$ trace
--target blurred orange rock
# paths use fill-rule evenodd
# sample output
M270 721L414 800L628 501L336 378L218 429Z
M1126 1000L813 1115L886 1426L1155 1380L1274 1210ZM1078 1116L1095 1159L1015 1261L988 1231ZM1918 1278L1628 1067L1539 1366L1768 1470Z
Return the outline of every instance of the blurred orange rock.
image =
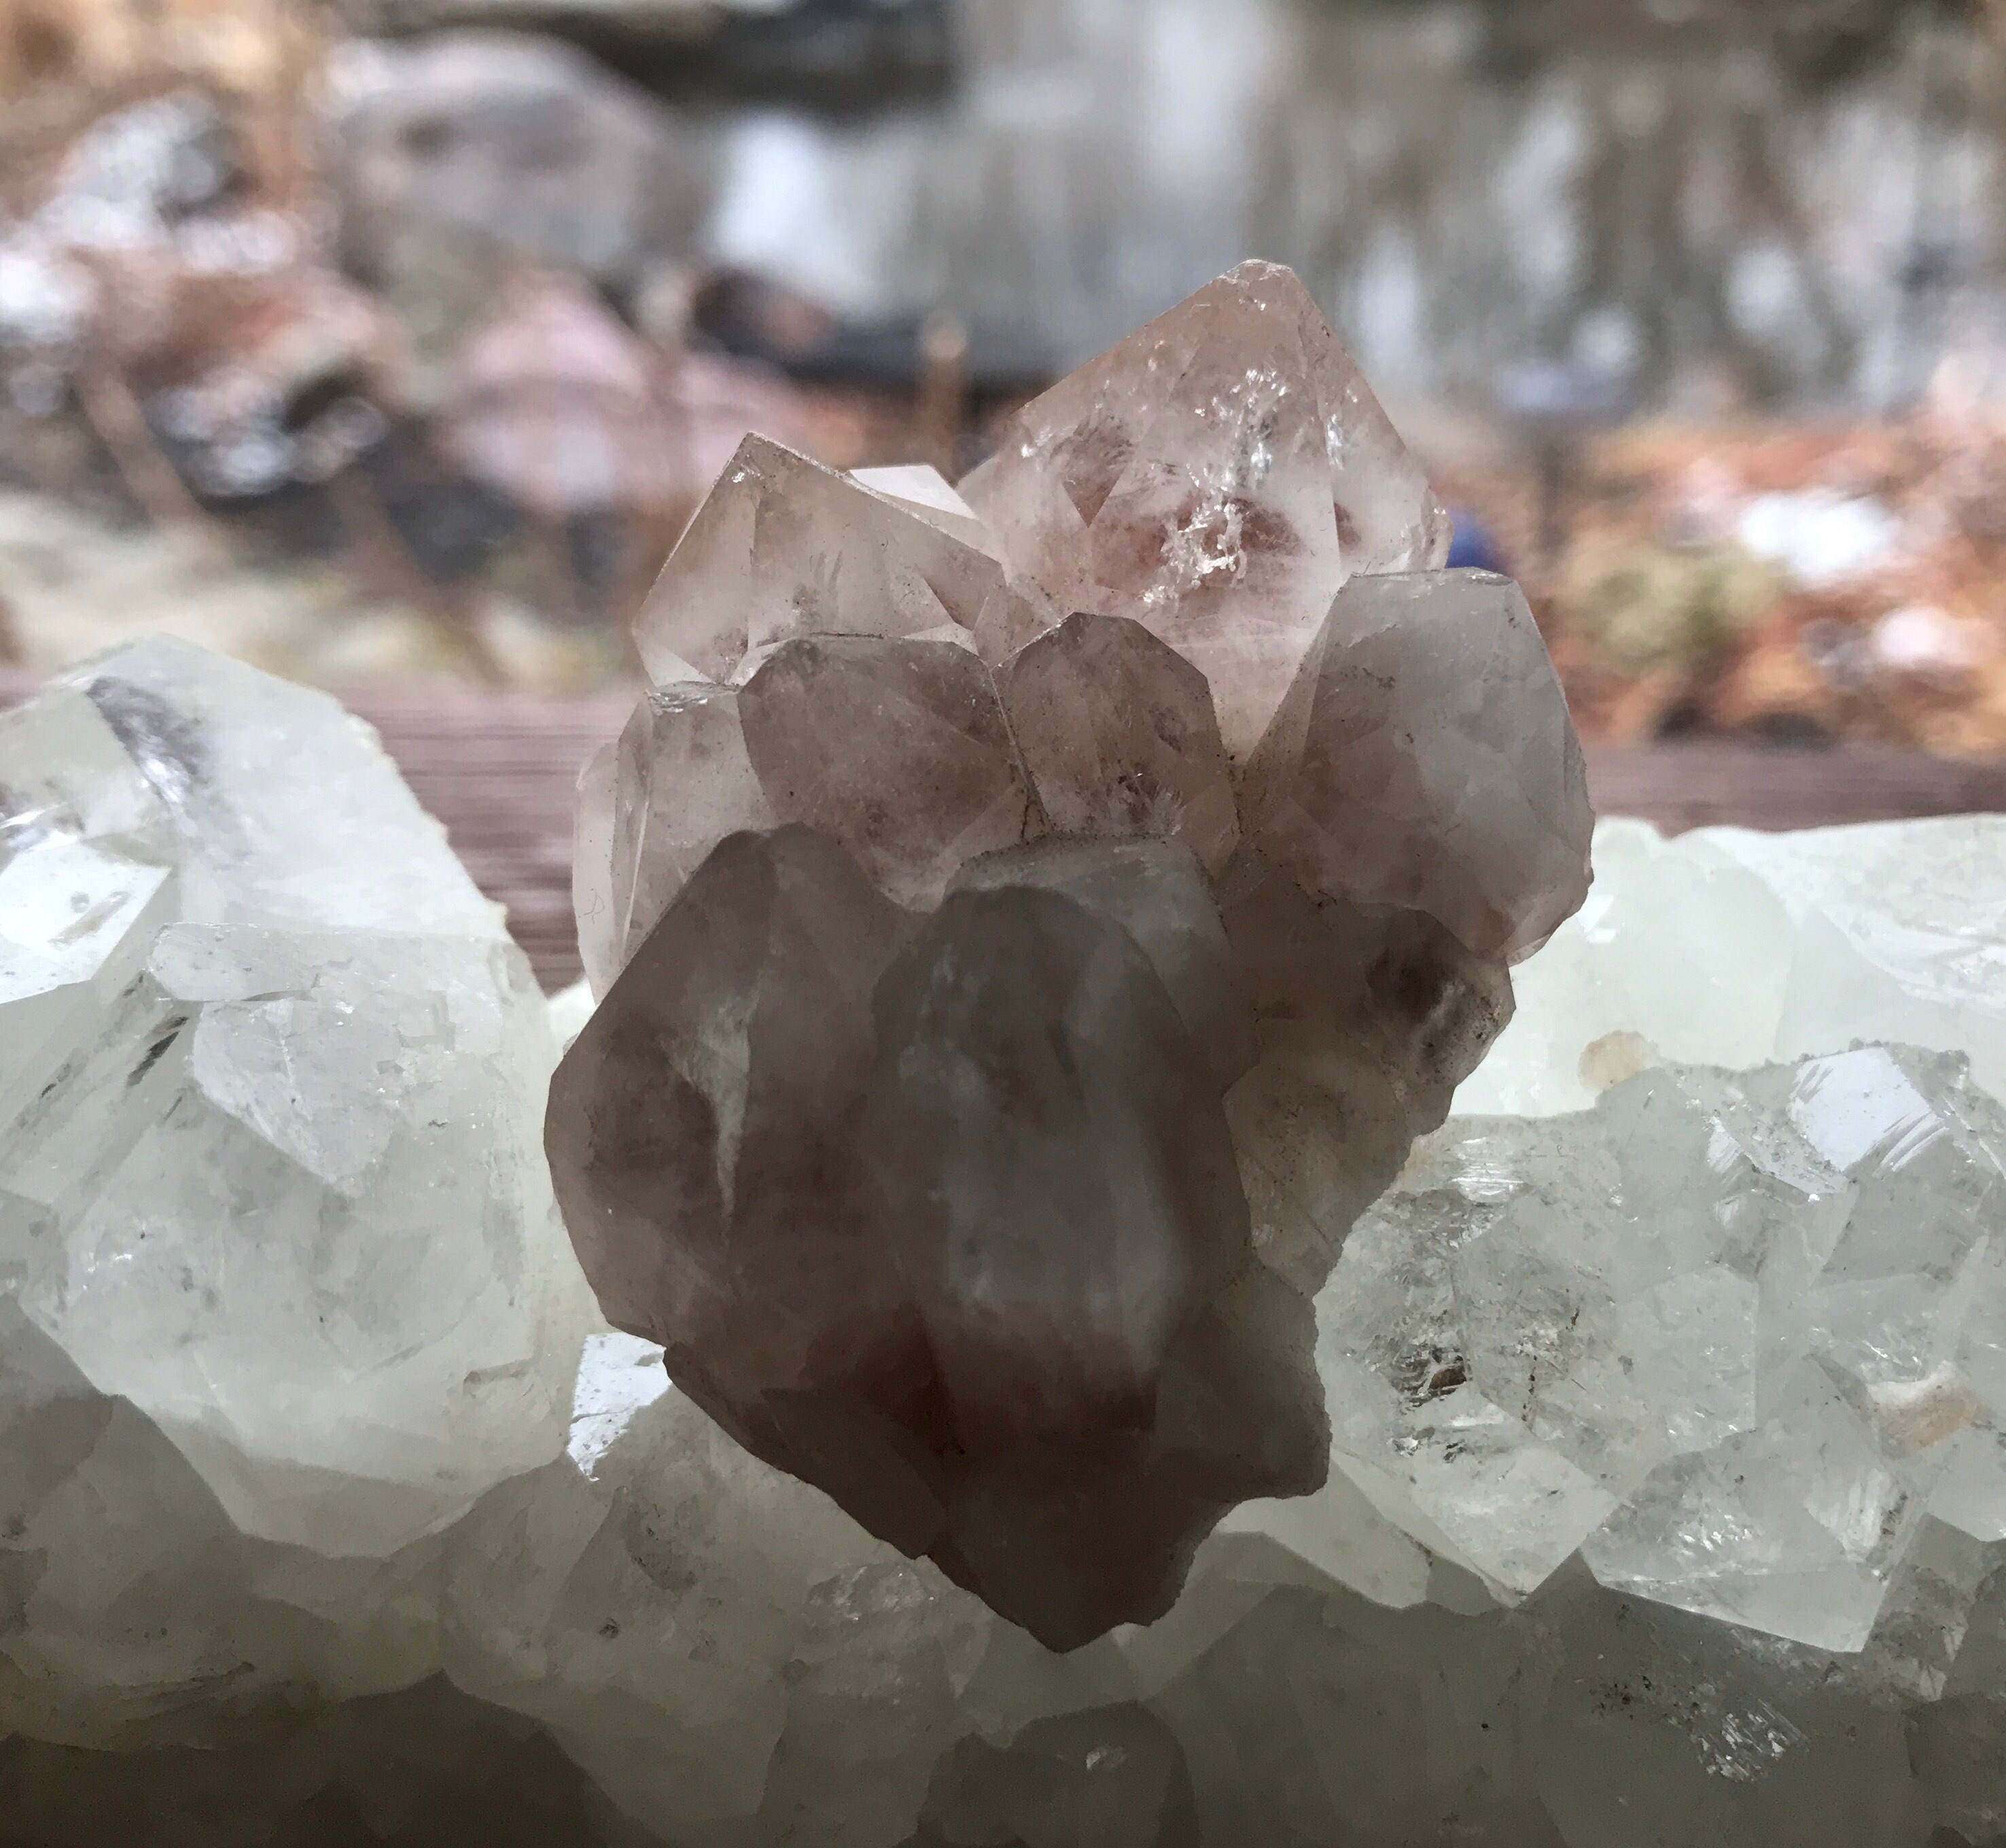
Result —
M104 94L160 80L164 75L206 82L241 95L260 94L289 83L313 37L311 11L289 0L0 0L0 97L19 97L37 88L64 86Z

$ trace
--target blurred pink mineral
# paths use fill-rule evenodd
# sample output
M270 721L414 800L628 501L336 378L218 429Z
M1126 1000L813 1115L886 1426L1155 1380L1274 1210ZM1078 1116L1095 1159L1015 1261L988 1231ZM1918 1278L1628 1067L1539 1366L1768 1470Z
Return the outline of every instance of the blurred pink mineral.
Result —
M1582 902L1591 824L1580 753L1547 655L1515 586L1441 569L1448 525L1420 469L1291 273L1254 263L1219 281L1020 412L965 497L923 469L846 476L751 438L698 512L639 624L656 687L582 779L577 891L582 947L601 1003L554 1082L547 1140L567 1224L609 1319L663 1347L675 1382L748 1450L826 1491L871 1531L941 1569L1052 1648L1167 1611L1200 1539L1240 1501L1312 1492L1329 1453L1310 1307L1355 1217L1385 1189L1511 1015L1508 968Z

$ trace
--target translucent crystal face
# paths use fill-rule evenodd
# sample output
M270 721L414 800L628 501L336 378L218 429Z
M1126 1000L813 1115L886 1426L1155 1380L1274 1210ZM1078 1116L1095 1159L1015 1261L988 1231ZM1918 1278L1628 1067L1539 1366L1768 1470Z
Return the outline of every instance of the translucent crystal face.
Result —
M2006 1222L2006 1115L1950 1056L1871 1047L1740 1074L1674 1068L1650 1070L1611 1090L1592 1112L1545 1120L1460 1119L1357 1228L1322 1301L1323 1368L1334 1380L1339 1463L1400 1523L1514 1597L1538 1586L1577 1548L1605 1586L1832 1651L1862 1648L1927 1513L1987 1541L2003 1537L1997 1480L1998 1288L1991 1231Z
M1197 665L1209 680L1228 748L1239 757L1258 740L1325 620L1331 599L1348 574L1438 570L1447 559L1449 519L1364 380L1290 271L1252 262L1220 279L1036 399L1005 424L995 457L963 485L963 495L994 535L998 554L1012 572L1036 581L1062 607L1139 620Z
M567 1224L614 1325L662 1344L676 1381L755 1454L827 1490L874 1533L938 1566L1048 1644L1068 1648L1169 1607L1198 1541L1235 1503L1314 1490L1327 1451L1308 1305L1353 1218L1388 1182L1512 1012L1507 968L1581 903L1592 818L1565 704L1522 599L1504 581L1439 571L1448 526L1420 473L1291 275L1248 265L1028 406L963 494L919 468L846 477L750 441L671 557L639 628L656 688L581 782L578 895L584 960L602 1000L554 1084L547 1141Z
M0 720L0 1030L9 1052L0 1088L0 1291L90 1393L120 1399L171 1443L242 1534L356 1554L392 1554L456 1517L491 1483L548 1454L557 1442L571 1359L551 1298L564 1267L533 1131L551 1051L540 1000L500 924L366 732L331 701L178 644L148 641L100 659Z
M1995 1096L2006 1096L2006 955L1997 923L2006 913L2006 820L1976 814L1775 834L1714 828L1668 839L1640 820L1604 820L1596 833L1593 898L1519 975L1520 1014L1457 1100L1460 1114L1542 1114L1585 1108L1614 1075L1659 1060L1741 1066L1842 1050L1860 1040L1880 1039L1963 1053L1976 1081Z
M972 633L986 603L1002 585L998 564L938 524L938 510L872 490L761 437L749 436L683 535L636 626L642 659L657 683L695 676L728 680L751 652L808 634L910 637L950 627Z
M1517 585L1487 573L1355 577L1346 584L1246 769L1241 787L1249 838L1308 890L1411 908L1437 917L1476 955L1515 961L1539 947L1586 897L1590 816L1579 747L1532 615Z

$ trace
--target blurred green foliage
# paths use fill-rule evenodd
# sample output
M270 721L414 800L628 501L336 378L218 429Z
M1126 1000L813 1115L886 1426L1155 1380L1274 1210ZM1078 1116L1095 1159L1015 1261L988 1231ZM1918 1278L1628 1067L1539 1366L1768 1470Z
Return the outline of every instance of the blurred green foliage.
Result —
M1559 603L1568 627L1594 640L1606 660L1625 673L1638 675L1666 669L1700 673L1715 662L1775 607L1785 588L1778 571L1732 543L1680 548L1649 544L1587 555L1574 561L1560 587Z

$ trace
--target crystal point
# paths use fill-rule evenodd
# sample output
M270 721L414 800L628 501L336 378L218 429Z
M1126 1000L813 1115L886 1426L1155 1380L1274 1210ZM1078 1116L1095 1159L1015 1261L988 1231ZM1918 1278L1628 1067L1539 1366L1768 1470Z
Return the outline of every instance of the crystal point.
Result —
M843 846L902 903L937 899L953 870L966 857L1022 840L1029 819L1030 785L988 670L974 652L947 641L836 635L790 640L763 662L739 695L745 749L768 803L780 820L814 825Z
M581 905L580 940L595 947L583 960L601 995L717 840L734 831L772 827L776 820L748 754L737 691L702 680L652 689L641 701L605 766L596 757L581 783L579 862L593 866L605 891L604 917L598 915L597 894L590 931ZM601 785L607 785L612 813L604 822L600 817Z
M1292 272L1251 262L1215 282L1017 413L1000 433L996 457L963 487L963 495L991 526L1009 569L1033 579L1065 608L1136 617L1197 664L1212 683L1227 748L1239 755L1261 735L1347 574L1439 568L1448 554L1448 519L1373 395Z
M895 637L923 634L951 624L970 631L1002 576L996 562L937 525L930 509L917 510L758 436L748 437L678 543L636 625L642 662L659 682L698 676L728 681L748 654L800 635L822 634Z
M1986 1469L1959 1440L1983 1414L1987 1323L1973 1320L1987 1258L1983 1232L2006 1212L2006 1112L1969 1083L1959 1061L1903 1049L1868 1048L1743 1073L1659 1066L1611 1089L1590 1112L1545 1119L1462 1119L1437 1138L1347 1244L1322 1301L1325 1372L1348 1383L1338 1422L1338 1463L1400 1521L1512 1596L1534 1590L1575 1551L1610 1588L1833 1652L1864 1647L1927 1514L1960 1514Z
M1592 821L1582 758L1557 677L1522 592L1508 580L1481 572L1355 578L1338 595L1309 656L1247 768L1242 792L1249 839L1312 892L1413 908L1434 915L1477 955L1515 961L1531 952L1581 905L1588 890Z
M1213 873L1221 870L1239 840L1239 822L1230 773L1204 675L1131 618L1079 613L1015 652L998 670L998 680L1012 726L1051 826L1062 834L1173 835L1184 839Z

